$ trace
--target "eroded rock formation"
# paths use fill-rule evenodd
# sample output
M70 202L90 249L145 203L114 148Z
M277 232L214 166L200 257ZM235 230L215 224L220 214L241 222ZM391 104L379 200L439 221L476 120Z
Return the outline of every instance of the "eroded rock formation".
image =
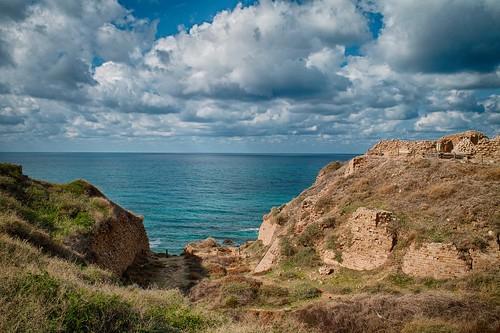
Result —
M113 272L119 276L140 257L149 254L149 241L143 223L143 218L134 214L114 203L107 198L93 185L84 181L80 181L85 185L85 195L99 198L101 203L110 213L108 217L96 222L89 232L82 235L76 234L67 240L67 244L85 257L87 261L94 263Z

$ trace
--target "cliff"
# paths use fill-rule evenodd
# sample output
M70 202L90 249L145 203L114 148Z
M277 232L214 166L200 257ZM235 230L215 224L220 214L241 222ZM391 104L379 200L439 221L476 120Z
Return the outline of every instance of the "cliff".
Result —
M0 164L0 322L1 332L264 332L331 333L358 332L498 332L500 328L500 238L500 167L498 161L498 138L490 139L477 132L466 132L432 141L383 140L366 153L346 163L332 162L321 170L314 184L289 203L273 209L264 217L257 240L238 246L231 244L222 245L211 239L186 245L184 257L149 253L146 236L140 218L109 201L98 189L82 180L58 185L29 179L18 166ZM184 297L173 288L185 291Z
M115 204L107 198L94 186L83 180L79 180L66 184L52 184L31 179L23 174L20 166L0 163L0 209L2 216L1 230L10 235L22 239L64 258L95 264L120 276L138 257L145 255L149 252L149 243L141 218Z
M500 141L498 137L491 140L481 133L474 131L468 131L432 141L412 141L390 140L379 142L364 155L356 157L344 165L336 163L326 167L321 171L313 185L294 200L266 215L260 228L258 238L267 249L254 271L260 273L273 269L281 262L309 253L311 258L317 256L321 264L332 269L345 268L358 271L381 269L400 271L410 276L443 279L464 276L473 272L494 269L500 265L500 211L498 207L500 200Z

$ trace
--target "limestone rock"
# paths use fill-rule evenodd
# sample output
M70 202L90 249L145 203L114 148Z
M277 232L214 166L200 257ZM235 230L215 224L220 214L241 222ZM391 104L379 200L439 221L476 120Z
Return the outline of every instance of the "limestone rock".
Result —
M262 273L270 270L274 265L277 261L279 256L279 240L280 239L276 238L264 256L260 261L256 268L254 269L254 273Z
M272 219L267 216L266 216L263 221L259 229L258 240L261 240L263 245L266 246L270 245L275 235L278 226L276 223L272 223Z
M368 157L366 156L359 156L350 160L348 164L344 174L345 176L349 176L353 174L364 165L366 164Z
M332 267L326 266L321 266L318 270L319 274L322 275L329 275L333 273L334 269Z
M473 143L468 138L464 138L458 142L454 147L452 152L463 154L474 154L475 152L475 147Z
M132 213L115 204L108 199L95 187L87 182L86 187L86 195L95 196L101 198L102 203L107 205L112 212L111 216L105 220L100 222L95 225L89 234L82 238L76 236L68 241L73 249L80 253L90 262L107 269L118 275L120 275L140 257L149 254L149 241L143 223L143 218Z

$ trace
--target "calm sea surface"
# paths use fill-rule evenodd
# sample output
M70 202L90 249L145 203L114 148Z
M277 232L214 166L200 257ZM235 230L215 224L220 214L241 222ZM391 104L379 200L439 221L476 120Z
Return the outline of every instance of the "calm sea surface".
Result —
M278 206L290 200L312 184L319 170L329 162L335 160L349 160L353 155L334 154L322 155L264 155L212 154L84 153L0 153L0 161L22 164L25 174L35 178L61 183L80 178L86 179L98 187L113 201L134 212L143 216L152 249L156 251L168 250L172 253L179 253L187 242L212 236L219 240L231 239L239 243L255 238L263 215L274 206Z

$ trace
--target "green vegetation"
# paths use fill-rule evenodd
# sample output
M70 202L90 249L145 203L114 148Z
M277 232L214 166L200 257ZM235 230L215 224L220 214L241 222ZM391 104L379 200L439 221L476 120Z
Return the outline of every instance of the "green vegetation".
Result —
M318 223L310 223L305 229L297 238L297 242L303 246L307 247L308 246L313 246L315 241L322 235L322 229Z
M293 255L285 259L282 264L283 267L287 268L302 267L300 268L317 267L321 262L321 260L316 252L313 248L307 247L303 247L299 246L293 251L295 251Z
M160 331L173 332L177 329L186 332L198 332L216 322L191 306L177 291L148 291L133 287L122 288L117 281L109 278L109 273L91 266L82 268L61 260L44 256L36 249L27 244L1 236L0 241L0 249L2 270L0 274L0 309L0 332L19 331L44 332L91 332ZM14 264L21 261L25 263L31 263L31 269L27 270ZM15 259L5 255L15 253Z
M87 193L98 193L93 187L84 181L80 180L62 185L52 185L23 178L20 173L20 168L6 164L1 164L0 171L0 211L14 214L46 232L55 239L62 240L71 235L88 231L93 225L111 214L110 209L101 198L87 195Z
M293 288L292 293L292 298L295 300L304 300L313 299L320 296L321 295L321 291L308 283L300 283Z

